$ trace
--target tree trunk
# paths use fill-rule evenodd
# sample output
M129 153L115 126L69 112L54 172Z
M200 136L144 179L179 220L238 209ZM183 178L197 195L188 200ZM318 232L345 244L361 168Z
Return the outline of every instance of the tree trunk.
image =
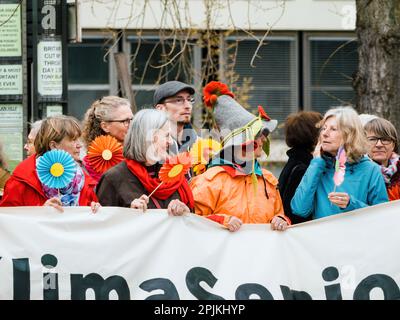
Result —
M375 114L392 122L399 131L400 129L400 0L356 0L357 14L356 30L359 44L359 66L358 71L354 79L353 85L357 95L357 110L361 113Z
M119 81L123 97L127 98L130 102L132 111L135 114L137 111L137 107L135 102L135 98L133 93L131 80L131 76L129 72L129 59L126 53L118 52L114 53L114 57Z

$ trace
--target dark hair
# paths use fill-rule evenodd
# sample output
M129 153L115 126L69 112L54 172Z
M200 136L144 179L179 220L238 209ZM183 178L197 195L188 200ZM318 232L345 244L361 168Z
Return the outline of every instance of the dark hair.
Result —
M297 147L301 147L311 152L315 147L317 143L319 134L319 128L317 128L317 124L324 118L319 112L309 111L302 111L297 113L291 114L287 117L285 124L285 129L286 143L290 148Z

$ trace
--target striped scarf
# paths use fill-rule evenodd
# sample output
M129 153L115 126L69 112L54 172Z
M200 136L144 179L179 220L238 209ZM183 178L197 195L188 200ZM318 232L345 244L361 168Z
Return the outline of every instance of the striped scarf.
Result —
M381 171L386 185L390 185L391 181L391 179L396 172L398 171L398 167L397 167L399 159L399 155L393 152L391 157L389 160L388 166L387 167L381 166Z

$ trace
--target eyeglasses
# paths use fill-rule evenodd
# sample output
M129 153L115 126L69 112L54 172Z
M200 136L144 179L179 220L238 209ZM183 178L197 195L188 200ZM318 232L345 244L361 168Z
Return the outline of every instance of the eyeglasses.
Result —
M387 138L379 137L367 137L368 141L371 145L375 145L379 142L377 141L381 141L382 145L388 145L393 142L392 141L392 140Z
M124 124L125 126L129 126L130 122L134 119L132 118L126 118L128 119L118 120L103 120L106 122L118 122Z
M164 101L164 103L175 103L179 105L183 105L185 102L186 101L190 103L191 104L193 104L195 101L196 100L192 97L186 98L186 99L182 97L178 97L176 98Z

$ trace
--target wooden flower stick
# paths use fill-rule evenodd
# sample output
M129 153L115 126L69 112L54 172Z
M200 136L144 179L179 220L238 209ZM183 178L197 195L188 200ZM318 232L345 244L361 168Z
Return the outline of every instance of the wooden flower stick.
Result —
M150 198L154 193L163 183L162 181L150 194L148 197Z

